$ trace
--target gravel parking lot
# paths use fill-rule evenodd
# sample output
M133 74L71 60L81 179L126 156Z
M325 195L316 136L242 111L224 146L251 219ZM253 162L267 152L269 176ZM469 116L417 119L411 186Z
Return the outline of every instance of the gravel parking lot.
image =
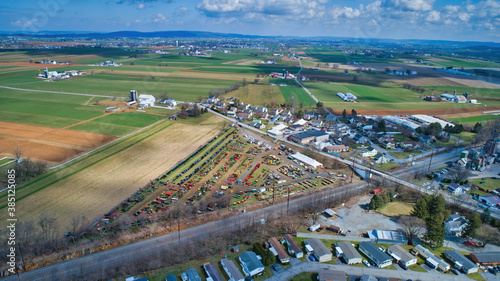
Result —
M377 229L397 229L401 227L392 219L386 216L373 212L368 212L368 206L372 196L370 195L360 197L357 202L345 208L336 209L335 211L338 213L339 217L333 217L332 219L321 216L318 221L320 224L325 226L334 225L338 226L343 229L351 230L350 236L357 236L364 233L368 230Z

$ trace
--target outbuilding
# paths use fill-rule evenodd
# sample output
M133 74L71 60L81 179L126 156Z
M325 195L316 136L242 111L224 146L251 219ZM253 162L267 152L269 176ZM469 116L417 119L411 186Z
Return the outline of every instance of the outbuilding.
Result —
M471 259L474 263L478 263L484 265L496 265L500 264L500 251L493 251L491 252L487 252L471 253L470 255Z
M307 156L297 152L297 153L294 154L290 156L291 158L296 160L304 164L312 167L316 169L317 168L319 168L323 166L323 164Z

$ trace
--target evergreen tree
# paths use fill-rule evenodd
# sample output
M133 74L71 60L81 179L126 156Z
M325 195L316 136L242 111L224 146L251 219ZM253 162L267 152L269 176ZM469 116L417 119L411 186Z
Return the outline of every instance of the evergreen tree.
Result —
M410 215L415 216L425 221L426 221L429 216L428 205L429 197L431 196L425 195L416 203L416 204L410 214Z
M343 118L346 118L347 116L346 109L344 109L342 113Z
M446 233L444 224L440 216L434 216L434 214L428 219L427 224L427 233L426 237L433 245L437 247L441 247L443 245L444 239Z
M356 113L355 109L352 109L351 113L352 117L357 117L357 111Z
M484 224L490 224L492 220L491 215L491 211L488 207L481 215L481 219Z
M473 131L474 133L478 133L482 128L482 126L478 121L474 126Z
M384 118L383 120L382 118L378 125L379 129L379 130L385 132L386 130L386 126Z
M383 205L383 199L378 195L374 195L371 200L369 204L369 206L371 210L375 210L379 208Z
M475 233L478 228L481 227L482 223L480 216L478 213L473 213L467 217L468 221L467 225L463 234L465 236L475 236Z

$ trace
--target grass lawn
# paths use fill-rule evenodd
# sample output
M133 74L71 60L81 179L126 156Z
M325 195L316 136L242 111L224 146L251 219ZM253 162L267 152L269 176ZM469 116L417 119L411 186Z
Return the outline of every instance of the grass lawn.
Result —
M481 121L481 117L480 115L478 116L465 117L457 118L451 118L447 120L457 123L461 123L464 124L473 125ZM493 120L499 118L500 118L500 115L484 115L482 120L484 121Z
M483 281L485 280L483 276L478 272L476 273L468 274L467 276L472 279L475 280L479 281Z
M302 101L304 106L316 105L316 103L308 93L301 87L279 87L285 100L288 101L292 98L296 100L296 101L298 105Z
M378 169L386 171L387 170L391 169L391 168L399 166L400 164L393 162L387 162L389 163L382 164L378 164L377 167Z
M389 152L392 156L398 159L406 159L410 156L411 159L411 156L416 155L414 156L422 154L420 151L416 150L412 151L406 152Z
M471 188L471 191L470 189L469 194L478 194L480 196L484 196L491 195L491 193L486 192L479 190L475 188Z
M471 132L463 132L459 134L453 134L453 136L460 138L461 142L462 140L464 144L469 144L473 142L475 138L476 134Z
M402 202L400 201L395 201L387 204L379 210L378 211L389 216L394 217L394 216L407 215L413 210L414 204Z
M478 186L488 190L494 190L500 187L500 179L495 179L487 178L484 180L483 180L480 178L476 179L469 179L469 183L472 183L478 185ZM483 181L484 183L482 184L479 182Z
M318 273L304 272L303 272L299 274L288 280L291 281L314 281L318 280Z
M416 264L414 265L409 266L409 269L413 271L420 272L428 272L418 264Z
M5 158L1 158L0 161L0 167L8 164L15 161L14 160L14 159L6 157Z

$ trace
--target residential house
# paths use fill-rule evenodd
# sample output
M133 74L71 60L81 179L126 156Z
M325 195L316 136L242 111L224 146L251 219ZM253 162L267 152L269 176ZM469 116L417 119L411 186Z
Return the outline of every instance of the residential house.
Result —
M382 268L388 266L392 264L392 258L385 253L377 247L374 243L366 241L362 241L364 242L359 243L359 250L363 253L380 268Z
M264 271L265 268L261 261L260 261L254 251L247 251L240 254L239 258L243 271L244 272L246 276L254 276L260 274Z
M289 112L291 111L282 111L280 114L279 120L282 121L284 121L291 117L293 115Z
M459 252L455 250L450 250L445 252L444 253L445 257L454 263L454 267L460 270L466 274L477 273L479 268L478 268L475 263L468 259L462 254Z
M226 115L229 117L235 117L237 112L237 108L235 107L231 107L231 109L226 112Z
M362 131L373 130L373 125L369 124L363 124L359 127Z
M362 262L362 257L355 248L350 241L338 241L336 242L335 243L335 249L336 255L337 257L341 257L348 265L360 263Z
M260 122L253 122L249 123L249 125L250 126L254 127L258 129L262 129L266 127L265 125Z
M419 137L419 141L425 144L429 144L435 141L437 139L433 136L429 136L425 135L426 136L421 136Z
M405 249L398 245L393 245L387 249L387 253L393 257L398 263L406 267L408 267L412 265L417 263L417 258L409 253Z
M328 152L336 153L349 151L349 147L348 147L344 145L334 145L332 146L326 146L324 150Z
M318 273L318 281L345 281L347 280L346 273L342 271L326 270L320 270Z
M208 277L212 279L214 281L222 281L225 280L221 277L216 268L213 264L209 263L205 263L203 266L204 269Z
M250 119L250 115L247 113L238 113L238 115L237 115L239 120L241 121L245 121Z
M254 114L253 110L249 109L245 109L241 112L246 113L248 113L250 117L251 116Z
M283 110L281 108L278 108L274 109L270 109L269 111L269 115L274 116L279 116Z
M421 245L417 245L414 249L424 258L426 259L426 264L432 267L432 268L436 268L444 272L448 271L450 269L450 265L441 259L436 256L427 249L425 248Z
M360 278L360 281L379 281L379 279L371 275L367 274L363 274Z
M364 144L368 142L368 139L367 138L363 136L358 133L353 137L353 141L357 144Z
M445 225L446 233L449 235L461 236L467 225L467 219L463 216L458 215L458 213L456 213L449 216L447 222L446 220Z
M190 269L186 272L187 278L188 276L188 281L201 281L201 277L200 277L195 269Z
M336 120L336 116L333 114L329 113L326 117L325 119L325 123L331 123L335 121Z
M481 264L484 265L496 265L500 264L500 251L492 251L490 252L484 252L472 253L470 254L471 260L475 263Z
M458 195L466 193L465 192L465 191L460 184L453 182L451 182L448 186L448 190L454 195Z
M384 164L389 162L389 160L386 156L381 153L377 153L374 157L374 162L378 164Z
M374 148L370 146L370 147L367 148L367 150L363 151L361 154L362 157L375 157L373 156L377 155L378 151Z
M315 118L315 114L314 111L305 111L304 114L303 118L306 120L310 120Z
M394 141L384 141L382 144L383 147L387 149L395 149L396 147L396 145Z
M284 238L288 246L288 252L293 255L295 255L296 258L300 258L303 257L303 250L293 238L291 234L286 234Z
M404 142L400 142L399 145L401 148L410 150L417 149L420 147L418 143L414 141L402 141Z
M273 237L268 240L268 241L271 246L270 250L274 249L273 253L275 251L281 263L288 263L290 260L290 258L286 252L278 241L275 237Z
M314 120L310 121L310 123L309 124L314 127L318 127L318 128L322 126L323 124L322 120L321 120L317 119L319 120Z
M254 111L254 113L258 118L263 119L268 119L269 115L267 111L266 112L260 111Z
M238 269L236 265L235 265L233 261L226 258L225 258L221 260L221 264L223 267L226 273L229 277L229 281L244 281L245 278L244 277Z
M304 242L306 249L308 254L312 254L319 262L324 262L332 260L333 255L332 254L332 253L320 240L316 238L311 238L313 239L306 239Z
M390 133L386 133L384 134L380 137L378 138L378 142L380 143L389 142L393 142L394 140L394 138L392 134Z
M213 96L210 96L209 98L205 100L205 103L208 104L216 104L219 100L220 99Z
M250 110L251 109L255 111L262 112L268 112L268 109L266 107L250 106Z
M294 131L300 131L304 129L305 127L304 125L300 124L294 124L290 126L289 125L289 130Z

